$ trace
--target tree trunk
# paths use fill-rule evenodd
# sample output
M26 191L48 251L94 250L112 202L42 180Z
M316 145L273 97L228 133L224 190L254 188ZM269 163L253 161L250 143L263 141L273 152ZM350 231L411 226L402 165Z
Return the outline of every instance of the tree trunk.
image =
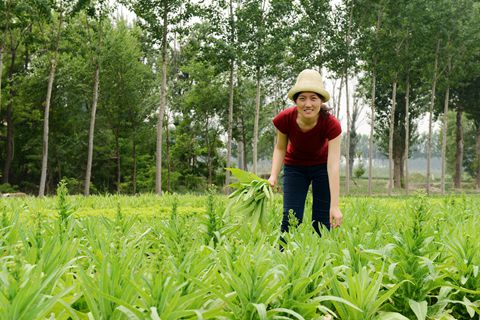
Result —
M234 90L234 78L235 60L232 58L230 61L229 89L229 100L227 138L227 153L226 166L227 168L231 167L232 149L232 144L233 136L232 138L233 116ZM230 0L229 4L230 12L230 45L233 45L235 40L234 27L233 0ZM230 171L227 170L225 173L226 177L225 184L225 191L228 195L230 192L230 187L229 189L231 174L230 176Z
M2 105L2 87L3 63L3 43L0 43L0 113L1 115Z
M353 100L353 106L350 118L351 120L349 127L351 128L349 136L350 137L349 146L349 173L350 177L353 177L353 172L354 162L356 155L358 140L357 125L362 108L359 106L359 102L358 98L354 93Z
M341 96L342 92L344 78L342 76L341 78L340 85L339 89L337 105L336 112L336 118L339 119L340 115L341 100Z
M132 191L134 195L137 193L137 155L136 148L137 144L136 143L136 138L135 131L134 129L132 140L132 155L133 159L132 178Z
M375 62L374 64L374 68L372 76L372 89L371 112L371 122L370 126L369 145L369 172L368 177L369 175L368 182L368 194L372 196L372 188L373 154L373 142L374 136L375 114L375 108L376 86L376 79Z
M352 180L353 178L353 170L355 158L356 144L354 140L355 140L356 134L354 136L353 131L350 131L350 137L349 157L349 161L348 166L349 176Z
M226 166L227 168L231 167L232 147L232 135L233 119L234 85L234 61L232 58L230 65L229 89L229 109L228 114L227 145L227 159ZM226 188L225 190L228 195L230 192L230 188L228 187L230 184L230 173L227 169L226 174L226 180L225 182Z
M476 145L476 163L477 161L476 170L477 168L476 176L476 186L477 190L480 189L480 123L477 123Z
M41 177L39 191L39 197L43 197L45 194L45 187L47 174L48 156L49 132L49 116L50 110L51 98L53 87L54 78L55 78L57 63L56 56L55 54L51 61L51 66L48 83L46 100L45 104L45 108L43 134L43 153L42 160Z
M47 177L48 175L46 182L46 194L47 194L51 193L52 189L54 192L55 188L55 187L53 183L53 170L50 170L50 168L47 168ZM48 165L51 167L51 164Z
M237 142L237 156L238 168L244 170L243 161L243 143L241 140Z
M401 144L397 145L394 144L394 153L393 157L394 171L394 180L393 178L394 184L394 188L398 190L400 190L404 185L403 186L404 176L404 154L405 150L403 149ZM396 133L399 134L399 132Z
M393 185L394 181L393 176L394 178L393 156L393 145L394 129L395 119L396 99L397 83L396 76L393 84L392 97L392 108L390 116L389 133L389 176L388 191L388 195L392 194Z
M14 70L16 58L16 48L12 44L11 49L11 54L10 65L8 75L8 81L10 96L7 106L5 118L7 127L6 146L6 153L3 171L2 179L2 183L9 183L9 176L14 153L14 133L13 110L13 99L16 94L14 87Z
M345 185L345 194L347 195L349 194L350 182L350 172L349 168L350 158L350 115L349 96L348 77L347 70L345 70L345 82L346 104L346 116L347 120L346 141L346 168L345 172L346 176Z
M372 83L372 90L371 113L371 121L369 141L369 174L368 191L369 195L372 195L372 190L373 168L373 142L374 136L375 114L375 110L376 88L376 74L377 58L374 53L373 60ZM381 25L381 21L383 9L378 12L375 33L375 43L378 39L378 35Z
M404 160L405 150L401 147L404 147L400 144L394 144L393 149L393 176L394 188L399 189L403 188L404 166ZM398 135L400 130L398 129L394 135ZM398 88L398 84L397 82L397 86Z
M13 163L14 135L13 112L13 99L10 99L7 106L6 113L6 118L5 118L7 126L6 145L6 154L4 166L3 170L2 183L9 183L9 177L12 161ZM10 90L11 93L14 93L13 87ZM10 97L14 97L11 94Z
M477 137L476 150L477 168L477 178L476 180L477 190L480 189L480 123L477 122Z
M116 181L117 193L121 193L121 162L120 155L119 136L119 130L115 129L115 148L116 168L117 169L116 176Z
M92 106L90 124L89 132L88 149L88 154L86 174L85 178L84 187L84 195L87 196L90 194L90 188L91 174L93 154L94 132L95 125L97 104L98 104L100 73L100 66L98 61L97 61L95 73L94 85Z
M256 106L255 117L254 127L253 142L253 167L252 169L253 173L257 174L257 156L258 138L259 124L260 102L260 97L261 93L260 82L260 67L257 67L256 74L256 98L255 102Z
M247 135L245 125L244 117L240 117L239 120L239 121L241 124L241 136L242 142L242 157L243 165L242 163L243 170L248 170L248 155L247 151L248 151L246 146L248 145L247 142Z
M463 164L464 141L463 124L462 125L463 110L458 108L456 115L456 145L455 166L454 185L456 189L461 189L461 183Z
M433 112L435 100L436 90L437 76L438 60L440 45L440 40L437 41L437 46L435 55L434 70L431 98L429 109L429 124L427 154L427 164L426 191L427 195L430 195L430 190L431 168L432 144L432 133L433 129L432 128L433 124L432 119Z
M56 73L59 46L61 35L61 31L63 24L63 12L60 12L58 27L55 42L56 40L53 56L51 62L51 68L48 83L46 100L45 105L44 123L43 138L43 152L42 161L41 176L39 190L39 196L43 197L45 193L45 186L47 174L48 158L49 129L49 118L51 99L52 92L53 88L53 84Z
M446 156L447 134L448 119L449 97L449 88L447 84L447 87L445 95L444 108L443 121L442 140L441 163L441 194L444 195L445 193L445 178L446 160Z
M400 152L399 152L394 156L393 161L394 166L393 170L395 179L394 180L394 184L395 188L401 188L401 179L403 171L403 157L404 155Z
M167 1L165 1L163 16L163 28L162 51L162 78L160 98L160 103L158 111L157 131L156 152L156 192L158 195L162 195L162 144L163 119L166 107L167 66L167 46L168 20Z
M409 125L409 116L410 118L409 112L410 80L409 75L407 75L406 87L405 106L405 142L404 159L405 181L404 183L406 196L407 195L409 194L409 168L408 164L409 154L409 141L410 137L409 130L410 130Z
M350 115L350 107L349 103L350 99L349 95L348 72L348 61L346 58L344 67L345 83L346 105L347 128L346 137L346 188L345 192L348 196L350 187L350 178L351 180L349 167L350 159L350 124L351 120ZM350 10L348 24L348 28L345 40L346 41L347 53L348 55L350 45L351 37L351 33L353 14L353 6Z
M212 184L212 161L211 148L212 150L209 134L209 119L208 116L205 122L205 135L207 147L207 159L208 179L208 185L211 186Z
M333 78L332 83L331 100L332 110L331 110L333 115L336 116L337 105L336 94L336 79L334 79ZM278 114L277 112L276 114Z
M171 164L170 145L170 137L169 122L169 118L167 115L166 135L166 143L167 163L167 190L170 194L172 192L171 189Z

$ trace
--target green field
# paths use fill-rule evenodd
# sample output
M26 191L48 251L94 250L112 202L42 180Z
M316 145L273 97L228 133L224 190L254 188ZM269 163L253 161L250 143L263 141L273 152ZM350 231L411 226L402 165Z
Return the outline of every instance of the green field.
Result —
M281 219L281 198L278 194L268 210L268 225L252 232L247 219L234 212L225 214L227 199L223 196L167 195L73 197L60 193L58 197L6 199L0 203L0 319L32 319L322 319L329 314L338 319L480 319L480 240L480 200L478 196L370 198L360 197L343 198L341 204L345 220L342 227L318 237L307 221L286 236L288 243L284 252L278 250L279 227ZM311 214L307 208L306 219Z

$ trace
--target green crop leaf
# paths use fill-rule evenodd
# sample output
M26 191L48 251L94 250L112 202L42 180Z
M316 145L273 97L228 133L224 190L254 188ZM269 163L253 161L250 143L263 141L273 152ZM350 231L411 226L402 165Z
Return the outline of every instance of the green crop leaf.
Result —
M426 301L424 301L418 302L410 299L409 302L410 307L417 317L418 320L425 320L426 318L427 312L427 308L428 306Z
M260 180L264 180L253 173L249 172L236 168L226 168L226 170L230 171L235 178L239 180L240 183L250 183L255 180L260 181Z
M408 318L404 316L399 313L393 312L380 312L378 319L379 320L408 320Z
M268 181L259 177L252 173L244 171L240 169L232 168L226 168L240 181L229 186L235 189L229 196L230 202L227 208L227 213L234 209L248 220L249 220L252 231L256 230L257 226L259 226L263 229L266 225L268 220L266 217L267 213L267 202L273 198L273 192Z
M253 303L253 305L257 311L258 313L259 318L263 320L264 319L266 320L267 318L267 313L265 304L262 303L258 304Z
M298 313L292 310L284 308L276 308L268 311L268 314L275 314L282 313L286 313L290 315L299 320L304 320L304 317L303 317ZM290 319L292 318L287 318Z

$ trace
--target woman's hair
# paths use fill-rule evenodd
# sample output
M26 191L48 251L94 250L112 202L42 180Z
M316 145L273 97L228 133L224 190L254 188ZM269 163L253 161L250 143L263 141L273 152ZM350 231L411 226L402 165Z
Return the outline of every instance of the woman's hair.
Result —
M320 114L325 117L329 114L332 109L333 108L330 108L326 105L322 103L321 107ZM293 101L297 102L296 101L298 97L302 92L298 92L293 95ZM323 101L321 102L325 101L325 98L319 94L315 92L314 93Z

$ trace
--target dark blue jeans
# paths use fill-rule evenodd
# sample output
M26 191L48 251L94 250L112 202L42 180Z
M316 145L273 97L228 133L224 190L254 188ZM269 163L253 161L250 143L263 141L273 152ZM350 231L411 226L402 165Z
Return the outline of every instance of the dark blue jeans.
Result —
M283 216L281 228L282 233L289 230L289 211L292 210L295 216L301 224L303 218L306 198L310 184L312 184L313 203L312 204L312 225L316 232L320 235L320 224L330 229L329 213L330 209L330 194L328 174L326 164L312 166L298 166L284 165L284 176L283 189L284 195L283 212Z

